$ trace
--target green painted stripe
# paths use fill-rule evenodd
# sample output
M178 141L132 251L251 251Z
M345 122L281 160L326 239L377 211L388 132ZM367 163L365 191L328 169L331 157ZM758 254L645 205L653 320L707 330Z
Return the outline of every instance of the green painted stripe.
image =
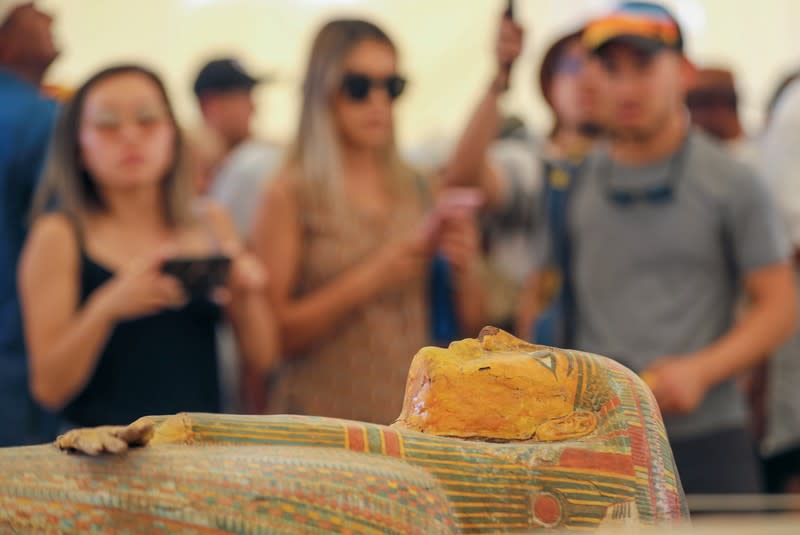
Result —
M328 445L337 445L343 448L344 444L344 440L329 440L324 441L314 438L305 440L297 439L290 439L288 438L282 439L275 438L270 441L270 445L280 445L291 446L296 445L298 446L306 444L312 447L316 445L319 446L323 444ZM257 437L250 438L248 437L237 437L237 443L254 443L259 444L263 442ZM206 437L223 443L227 435L205 434Z
M369 426L366 428L367 440L367 448L369 452L378 454L382 454L381 434L381 430L378 428L373 426Z
M576 361L578 373L577 379L576 392L573 407L577 407L581 406L583 391L582 393L584 378L584 370L585 366L582 358L577 358Z
M293 433L301 436L305 434L312 435L338 435L343 436L345 431L341 428L337 429L333 428L329 429L320 428L311 430L307 425L299 426L278 425L270 424L268 425L243 425L231 426L221 425L217 426L213 425L199 427L192 430L196 433L201 434L205 434L209 432L228 432L232 434L244 432L255 432L267 435L273 432L286 433Z

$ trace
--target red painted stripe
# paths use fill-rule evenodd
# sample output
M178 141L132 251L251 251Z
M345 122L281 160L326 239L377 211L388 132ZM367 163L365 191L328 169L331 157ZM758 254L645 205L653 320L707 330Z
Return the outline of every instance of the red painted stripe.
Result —
M349 449L353 451L366 452L367 450L367 446L365 438L365 431L363 427L349 423L346 427L349 445Z
M628 455L613 453L587 451L573 448L566 448L561 455L558 464L559 467L573 468L599 469L609 473L631 476L635 475L633 463L631 457Z
M380 430L383 434L385 446L385 455L401 458L402 457L401 444L401 439L398 432L392 429L385 428Z
M600 408L598 416L602 417L609 413L610 413L616 409L621 406L621 401L619 397L615 396Z
M654 478L660 476L653 473L652 455L658 452L651 452L649 443L647 439L645 428L630 426L630 438L632 450L632 456L634 464L648 469L648 494L651 509L650 513L655 516L658 510L655 502L656 496L656 491L654 485ZM633 394L633 399L635 403L635 408L639 416L639 421L645 426L645 420L641 405L639 398L639 394L634 383L634 379L631 375L628 380L628 386Z

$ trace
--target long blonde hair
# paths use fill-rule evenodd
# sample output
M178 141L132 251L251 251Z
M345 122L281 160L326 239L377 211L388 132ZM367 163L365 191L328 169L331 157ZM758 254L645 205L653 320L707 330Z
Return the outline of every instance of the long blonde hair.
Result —
M344 73L343 65L349 53L359 44L368 40L373 40L387 45L397 54L395 45L386 33L377 26L367 21L354 19L341 19L331 21L324 25L314 38L302 88L302 104L299 124L294 141L288 153L287 164L293 177L301 182L317 199L340 205L342 201L341 179L342 169L340 146L331 108L331 99L340 86ZM393 132L391 140L383 152L383 156L394 193L409 193L412 188L413 171L400 160Z
M136 73L146 77L156 85L164 101L170 121L175 130L173 160L162 182L163 209L167 223L174 227L192 222L191 199L191 181L186 163L186 152L183 139L165 88L159 77L151 71L138 65L117 65L103 70L95 74L80 87L62 112L54 130L41 183L34 198L32 214L33 219L46 212L54 210L65 214L81 231L86 214L105 210L105 206L93 178L84 164L80 155L79 134L81 117L87 95L96 84L106 79L122 74Z

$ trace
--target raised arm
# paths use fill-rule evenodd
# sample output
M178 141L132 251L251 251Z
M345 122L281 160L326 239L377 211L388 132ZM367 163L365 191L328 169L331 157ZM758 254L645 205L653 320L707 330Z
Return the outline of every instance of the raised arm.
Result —
M509 70L507 66L514 62L522 50L523 29L513 21L505 17L501 21L496 48L497 73L489 85L469 120L444 171L444 186L475 186L483 189L489 207L496 206L501 203L506 193L507 185L503 179L501 171L490 164L488 156L489 149L498 132L500 121L499 99L508 85Z

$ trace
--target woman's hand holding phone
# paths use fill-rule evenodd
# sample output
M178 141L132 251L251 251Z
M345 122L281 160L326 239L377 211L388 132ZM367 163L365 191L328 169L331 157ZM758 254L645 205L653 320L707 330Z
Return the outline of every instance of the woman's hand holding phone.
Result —
M180 282L175 278L162 272L162 266L166 259L171 256L171 250L166 248L148 257L141 258L120 269L102 288L99 297L107 307L112 318L116 322L129 320L157 313L165 309L183 307L187 301L187 295Z
M241 295L261 293L266 289L268 279L266 270L258 258L253 254L238 245L222 246L226 256L231 259L229 272L226 285L215 289L213 295L214 301L223 304L229 304L235 295Z

